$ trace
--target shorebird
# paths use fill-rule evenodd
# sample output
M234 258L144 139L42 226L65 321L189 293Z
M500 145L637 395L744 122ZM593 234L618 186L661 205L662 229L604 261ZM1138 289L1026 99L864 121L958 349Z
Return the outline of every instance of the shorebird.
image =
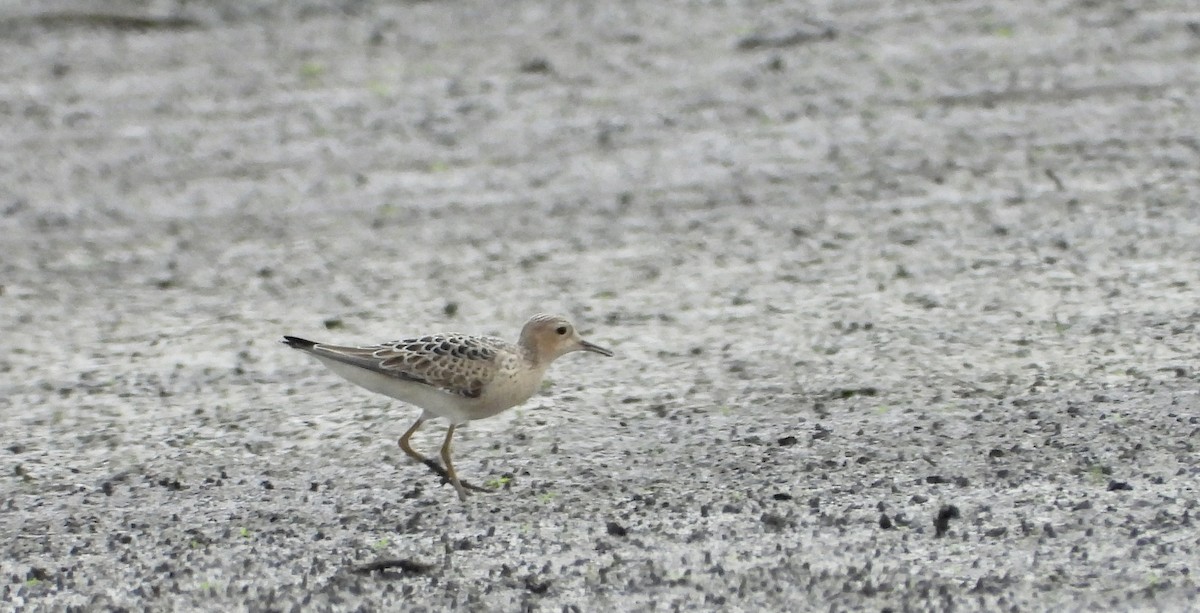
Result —
M526 322L516 344L495 337L454 334L437 334L367 346L344 346L322 343L285 335L282 342L315 357L336 374L364 388L419 407L423 412L397 442L405 454L427 466L453 485L460 499L466 500L468 489L487 491L459 481L451 460L451 441L456 428L469 421L491 417L528 400L539 388L545 372L555 359L573 351L586 351L612 357L611 351L582 339L571 322L563 316L536 314ZM445 468L411 448L410 439L425 421L441 417L450 422L440 453Z

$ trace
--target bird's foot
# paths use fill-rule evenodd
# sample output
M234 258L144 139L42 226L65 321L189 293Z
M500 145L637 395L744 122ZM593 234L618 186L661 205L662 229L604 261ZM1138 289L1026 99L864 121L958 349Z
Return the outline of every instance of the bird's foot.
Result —
M432 471L441 478L442 484L453 484L448 471L440 464L432 459L426 458L421 461ZM490 493L496 490L492 488L478 486L466 481L459 480L459 483L463 489L478 492Z

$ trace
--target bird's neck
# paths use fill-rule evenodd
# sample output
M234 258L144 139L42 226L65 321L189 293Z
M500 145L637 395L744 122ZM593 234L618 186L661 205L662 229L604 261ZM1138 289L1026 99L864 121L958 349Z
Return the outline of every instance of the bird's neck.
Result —
M539 353L536 347L523 343L519 346L522 361L531 368L538 370L545 371L551 360Z

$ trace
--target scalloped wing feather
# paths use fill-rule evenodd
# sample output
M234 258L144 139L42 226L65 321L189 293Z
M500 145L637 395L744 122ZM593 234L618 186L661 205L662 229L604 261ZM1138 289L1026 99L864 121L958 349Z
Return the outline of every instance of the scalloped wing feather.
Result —
M310 350L316 354L396 378L429 385L444 392L468 398L480 398L487 384L495 377L495 364L499 353L517 350L501 339L460 335L433 335L418 338L395 341L377 345L353 347L317 344Z

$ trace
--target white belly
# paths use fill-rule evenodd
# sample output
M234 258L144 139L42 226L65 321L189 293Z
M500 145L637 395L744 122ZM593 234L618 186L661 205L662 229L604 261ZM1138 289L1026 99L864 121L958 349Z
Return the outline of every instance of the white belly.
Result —
M483 415L479 414L481 401L485 399L472 399L443 392L427 385L390 377L362 368L319 356L315 356L333 372L345 379L368 390L403 401L421 408L431 417L443 417L457 425L462 424L470 420L493 415L499 411Z

